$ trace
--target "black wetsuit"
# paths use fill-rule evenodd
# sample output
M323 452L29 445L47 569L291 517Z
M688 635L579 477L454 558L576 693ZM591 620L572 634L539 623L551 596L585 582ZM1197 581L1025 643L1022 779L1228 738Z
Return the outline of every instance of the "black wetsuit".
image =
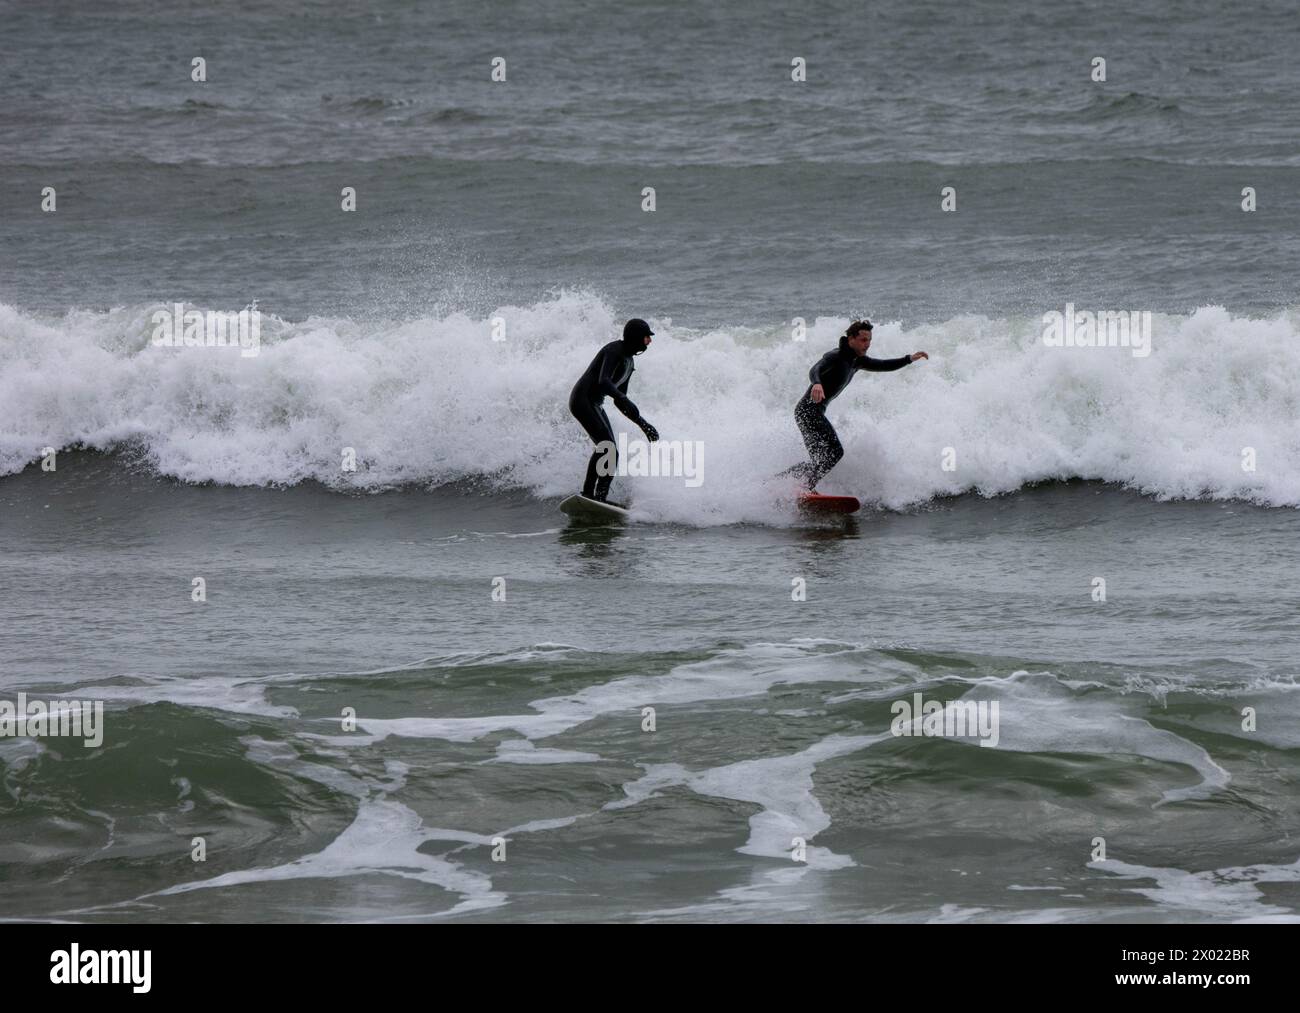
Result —
M795 466L786 473L798 475L812 491L821 479L843 456L844 451L835 431L826 417L826 406L848 386L857 370L878 371L893 371L909 364L912 357L906 356L893 359L874 359L856 354L848 345L848 337L841 337L838 348L826 353L809 371L810 385L795 407L795 418L811 459ZM811 398L812 385L821 384L825 397L821 402L814 403Z
M615 340L602 347L575 385L569 398L569 408L597 447L590 457L582 492L586 496L605 500L614 475L597 475L597 466L602 454L601 444L607 441L613 448L615 438L603 405L606 396L611 397L621 412L632 422L640 424L642 420L637 407L626 395L631 376L634 369L633 356L645 350L644 338L637 337L635 341ZM617 448L610 450L612 465L617 466Z

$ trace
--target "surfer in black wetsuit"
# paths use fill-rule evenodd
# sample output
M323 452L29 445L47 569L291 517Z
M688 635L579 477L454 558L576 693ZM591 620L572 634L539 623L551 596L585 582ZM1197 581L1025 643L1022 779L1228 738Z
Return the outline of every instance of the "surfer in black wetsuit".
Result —
M611 397L618 408L628 419L640 427L650 442L658 441L658 431L641 416L636 406L627 396L627 390L634 367L633 357L645 351L651 342L652 331L644 320L633 318L625 324L622 338L602 347L575 385L568 400L570 410L597 447L590 458L582 491L583 496L606 502L618 458L614 434L602 404L606 396ZM598 463L605 453L609 454L610 474L598 475Z
M795 407L795 418L811 458L782 473L799 477L811 493L824 475L843 457L843 448L834 429L826 417L826 407L849 383L857 370L878 371L891 371L899 369L918 359L928 359L928 353L920 351L894 359L873 359L864 355L871 342L872 323L865 321L854 321L840 339L838 348L827 353L813 365L809 373L810 385Z

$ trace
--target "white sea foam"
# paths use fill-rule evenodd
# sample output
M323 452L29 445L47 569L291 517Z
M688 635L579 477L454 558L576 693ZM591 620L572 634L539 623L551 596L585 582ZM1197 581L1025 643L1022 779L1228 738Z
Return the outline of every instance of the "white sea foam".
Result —
M530 702L531 713L454 717L375 718L358 714L356 732L343 735L307 735L343 747L363 747L391 736L470 742L496 732L511 730L531 741L551 737L605 715L622 714L640 720L638 708L648 705L663 707L710 701L749 699L766 695L771 686L809 684L834 681L866 683L890 682L915 673L915 667L871 652L866 658L856 650L827 653L811 651L805 645L755 644L740 650L724 650L707 660L680 665L665 674L623 677L585 688L567 696L545 698Z
M1300 921L1300 917L1287 908L1267 903L1259 884L1300 884L1300 860L1289 865L1264 864L1191 872L1175 868L1152 867L1110 859L1091 863L1089 867L1112 873L1126 879L1152 879L1154 887L1133 887L1132 891L1185 914L1193 912L1202 917L1223 918L1238 921Z
M1208 797L1229 785L1230 773L1216 763L1200 745L1169 731L1155 727L1143 718L1123 713L1124 699L1108 701L1078 697L1049 674L1030 675L1022 670L1005 679L981 679L962 699L999 701L999 749L1032 753L1056 752L1110 755L1137 755L1192 768L1201 779L1195 784L1165 789L1154 805Z
M505 904L507 898L493 890L490 878L443 858L422 852L419 847L428 840L445 839L443 832L426 830L419 816L409 808L388 798L362 800L354 822L321 851L278 866L243 870L172 886L149 896L162 896L255 883L301 879L323 879L370 875L383 875L424 882L460 896L459 901L445 915L482 911Z
M450 909L402 916L423 918L479 912L506 904L507 896L493 889L491 878L447 858L426 853L420 847L427 842L452 840L475 845L490 845L491 837L470 832L427 828L417 813L386 795L403 787L409 771L405 764L391 760L385 764L385 778L368 784L341 770L302 760L291 746L251 736L241 739L253 761L279 767L357 797L358 807L353 822L320 851L277 866L251 868L182 883L146 895L138 900L235 886L300 879L328 879L372 875L381 875L413 880L435 886L461 898Z
M818 763L860 751L890 738L888 732L866 736L831 735L799 752L742 761L693 773L676 764L648 765L644 777L623 786L628 798L605 806L611 810L638 804L672 786L683 785L699 794L738 800L760 805L761 811L750 818L750 838L738 851L744 854L790 860L795 838L805 840L807 867L826 871L855 865L852 859L806 842L829 827L832 822L813 793L813 776Z
M508 340L493 342L488 320L455 314L387 325L317 318L291 324L265 315L262 354L256 358L150 347L149 306L43 320L0 305L0 475L36 461L43 446L141 447L159 472L185 480L258 485L315 479L334 486L370 489L484 476L549 497L573 492L590 447L566 408L569 389L598 347L617 333L619 321L611 308L592 296L566 293L529 307L501 307ZM1153 354L1137 360L1122 349L1054 349L1042 345L1038 316L1009 321L967 317L908 328L894 322L878 325L872 355L890 357L925 348L933 357L894 374L861 374L830 410L848 453L825 484L895 508L965 491L999 494L1036 481L1076 477L1116 482L1162 497L1238 498L1276 506L1300 506L1300 326L1290 313L1253 320L1210 306L1185 317L1155 315ZM699 489L668 478L619 479L644 516L695 524L774 519L769 476L805 455L790 414L813 361L835 343L845 321L820 317L800 344L785 329L696 331L657 321L655 345L639 359L629 393L666 439L703 440L710 467ZM357 472L341 471L344 447L356 448ZM939 467L946 447L955 450L956 471ZM1256 471L1242 469L1243 450L1255 452ZM611 408L615 430L637 432Z

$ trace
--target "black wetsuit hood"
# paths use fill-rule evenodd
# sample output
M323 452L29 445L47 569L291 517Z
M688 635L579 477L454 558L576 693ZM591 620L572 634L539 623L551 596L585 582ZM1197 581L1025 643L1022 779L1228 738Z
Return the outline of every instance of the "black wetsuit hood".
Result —
M646 320L638 318L632 318L627 321L623 328L622 341L626 355L631 356L639 354L646 350L646 340L654 334Z

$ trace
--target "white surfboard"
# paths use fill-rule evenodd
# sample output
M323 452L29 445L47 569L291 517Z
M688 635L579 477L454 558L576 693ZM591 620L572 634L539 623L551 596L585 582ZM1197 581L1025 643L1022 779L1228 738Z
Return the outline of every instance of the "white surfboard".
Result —
M615 503L607 503L592 499L581 494L577 494L564 499L560 504L560 510L571 517L587 520L625 520L630 517L630 510Z

